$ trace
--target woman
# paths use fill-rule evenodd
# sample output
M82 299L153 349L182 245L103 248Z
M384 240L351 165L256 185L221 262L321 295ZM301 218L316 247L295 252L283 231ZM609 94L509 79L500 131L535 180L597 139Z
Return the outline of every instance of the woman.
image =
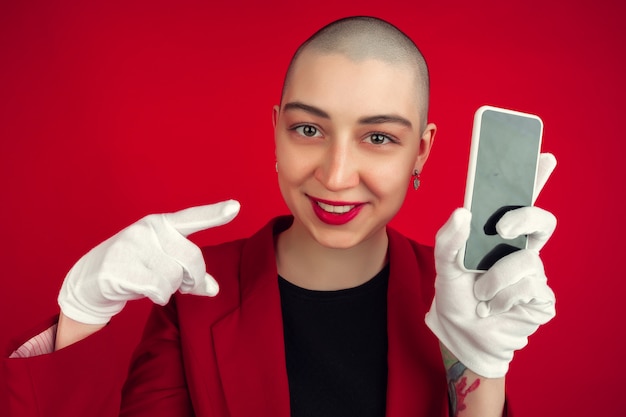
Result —
M179 416L438 415L502 415L504 408L504 378L514 350L524 346L529 335L554 315L554 297L547 285L538 253L556 224L552 215L534 207L512 211L499 222L499 233L508 236L531 234L531 250L511 254L483 275L475 289L476 274L463 271L456 265L456 255L469 233L469 212L458 209L438 234L435 252L385 227L401 206L409 183L416 185L432 146L437 126L427 122L428 75L423 58L413 43L393 26L374 18L349 18L332 23L315 34L298 49L287 71L281 101L273 110L278 184L293 217L277 218L250 238L199 250L183 236L230 221L240 208L232 201L165 215L148 216L90 251L70 271L59 294L60 314L54 345L34 350L25 345L4 362L9 390L8 415L118 415L121 406L121 415ZM130 300L147 296L156 303L122 390L120 373L106 347L112 342L104 325ZM554 166L552 157L543 157L537 185L540 189ZM476 314L479 303L510 306L494 316Z

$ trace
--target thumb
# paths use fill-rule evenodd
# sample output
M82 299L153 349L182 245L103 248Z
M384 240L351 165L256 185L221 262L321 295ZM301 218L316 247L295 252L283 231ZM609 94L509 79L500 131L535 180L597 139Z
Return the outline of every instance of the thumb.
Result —
M459 252L467 240L470 232L471 212L464 208L458 208L452 214L447 222L442 227L437 234L435 246L435 258L438 273L453 277L461 272L457 264L457 257Z
M533 202L534 203L550 176L557 164L556 158L553 154L549 153L541 153L539 157L536 179L535 184L535 189L534 193Z
M232 220L238 213L240 208L239 202L235 200L228 200L219 203L188 208L177 212L164 214L166 219L179 233L185 237L193 233L206 229L226 224Z
M209 296L214 297L219 291L219 285L212 275L205 273L202 280L195 280L189 276L185 276L181 285L179 289L181 293L185 293L203 296Z

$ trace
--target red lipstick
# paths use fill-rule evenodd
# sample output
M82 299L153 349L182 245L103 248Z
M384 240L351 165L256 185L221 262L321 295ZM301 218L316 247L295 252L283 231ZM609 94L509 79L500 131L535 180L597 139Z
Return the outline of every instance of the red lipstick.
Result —
M336 226L346 224L357 216L364 204L363 203L330 201L313 198L309 196L312 203L313 211L321 221L327 224Z

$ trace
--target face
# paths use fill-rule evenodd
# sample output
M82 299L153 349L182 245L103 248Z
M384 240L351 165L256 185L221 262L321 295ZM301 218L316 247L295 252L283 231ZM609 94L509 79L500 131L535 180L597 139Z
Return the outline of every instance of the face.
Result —
M356 62L340 54L319 54L307 51L300 55L294 67L280 107L274 107L275 139L279 186L285 202L294 216L293 230L329 248L350 248L370 239L386 239L385 227L402 205L413 171L420 172L428 156L435 131L435 125L428 125L423 132L420 125L421 116L418 111L415 76L409 67L372 59Z

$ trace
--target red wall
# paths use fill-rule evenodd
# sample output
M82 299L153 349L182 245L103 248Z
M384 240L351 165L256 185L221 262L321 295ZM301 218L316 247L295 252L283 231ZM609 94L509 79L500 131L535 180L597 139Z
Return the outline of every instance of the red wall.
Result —
M436 230L462 201L473 111L484 103L537 113L545 120L544 149L555 153L560 164L537 204L554 212L561 223L543 254L550 282L557 294L558 317L532 336L528 347L516 355L509 377L510 389L524 400L517 404L521 412L533 416L624 415L620 400L626 347L621 309L626 289L622 260L626 137L623 132L626 64L624 18L626 14L620 1L545 2L532 0L503 2L432 1L392 2L318 0L314 2L285 2L278 6L260 6L254 2L211 5L206 2L101 2L2 2L0 9L0 209L1 262L0 345L57 311L56 294L66 271L87 250L141 216L231 198L242 201L242 213L233 224L195 236L197 243L208 243L248 235L275 214L286 212L275 183L270 107L278 101L282 77L293 50L308 34L333 19L353 14L371 14L390 20L414 38L428 59L432 75L431 120L439 125L436 144L417 193L412 193L393 224L407 235L432 244ZM125 311L123 347L137 338L148 303L137 302Z

